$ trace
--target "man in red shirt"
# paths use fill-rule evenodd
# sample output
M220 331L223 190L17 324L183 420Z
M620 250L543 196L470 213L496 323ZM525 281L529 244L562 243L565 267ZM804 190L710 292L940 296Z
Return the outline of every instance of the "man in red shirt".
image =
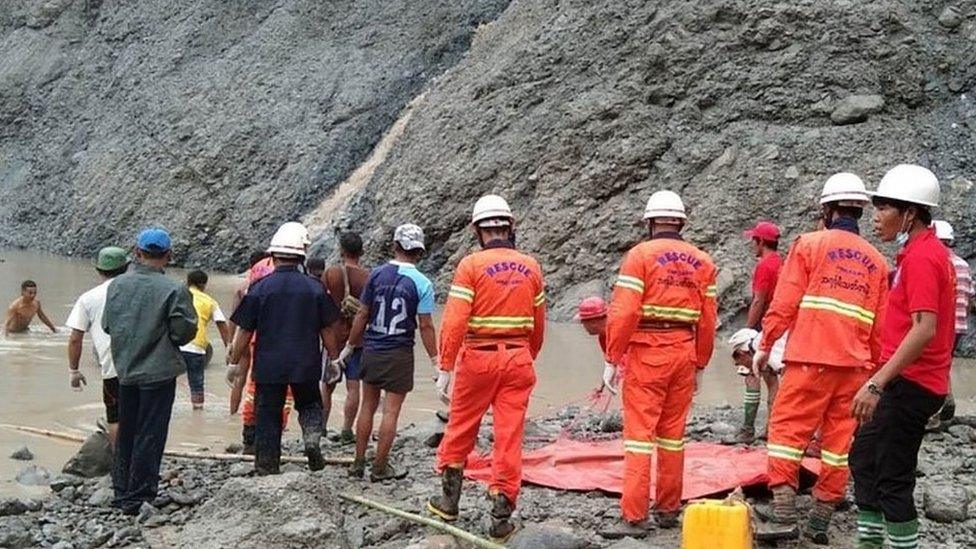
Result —
M773 223L766 221L758 221L754 228L743 232L744 237L750 239L753 251L758 260L753 273L752 282L752 298L747 317L747 327L756 331L761 331L762 318L772 300L782 261L777 250L780 236L780 229ZM744 413L743 424L733 436L721 441L726 444L751 444L755 439L755 423L761 399L761 383L766 381L768 396L768 402L770 410L778 387L779 378L776 372L769 368L762 372L762 380L749 369L740 367L739 373L744 376L745 389L744 396Z
M918 546L918 521L913 496L918 453L928 418L940 408L948 391L955 322L955 273L947 250L930 227L931 209L939 205L939 183L932 171L917 165L900 165L888 171L873 194L875 234L884 242L896 241L904 247L899 252L888 298L887 313L882 325L880 367L857 393L851 411L860 424L849 456L858 508L858 548L881 548L886 534L892 547L913 548Z

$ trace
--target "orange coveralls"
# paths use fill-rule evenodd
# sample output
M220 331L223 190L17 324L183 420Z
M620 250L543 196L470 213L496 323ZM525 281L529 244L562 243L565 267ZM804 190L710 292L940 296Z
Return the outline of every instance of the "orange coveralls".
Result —
M465 257L458 266L449 292L441 328L440 357L441 369L455 372L448 423L438 451L438 470L448 466L463 467L476 442L482 418L490 406L494 413L491 493L502 493L514 504L520 490L524 423L530 395L536 381L533 363L543 343L546 313L544 285L540 266L534 258L506 246L490 244L488 248Z
M856 232L834 229L803 234L793 244L781 272L774 298L763 320L763 336L758 347L765 352L789 329L784 359L786 369L771 412L768 442L768 471L771 487L787 484L797 490L799 466L806 446L821 422L822 452L822 469L813 491L814 498L827 503L840 501L844 496L849 475L848 454L857 422L851 415L852 400L876 367L880 352L880 329L886 301L888 269L884 257Z
M618 365L626 352L628 362L622 385L624 429L624 480L621 507L623 518L633 523L647 518L649 506L651 455L657 445L656 510L668 512L680 509L683 479L685 422L692 400L696 368L703 368L712 356L717 320L716 289L716 268L709 255L681 239L677 233L665 233L632 248L626 256L615 284L608 317L606 361Z

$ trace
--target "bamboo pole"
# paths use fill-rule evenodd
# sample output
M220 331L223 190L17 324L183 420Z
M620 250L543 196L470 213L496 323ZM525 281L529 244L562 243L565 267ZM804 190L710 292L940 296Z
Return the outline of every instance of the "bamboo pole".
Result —
M170 457L193 459L211 459L221 461L254 461L254 455L182 451L176 450L165 450L164 455ZM85 438L74 434L31 427L9 424L0 424L1 427L23 432L74 442L84 442ZM324 462L330 465L348 465L353 462L353 458L343 457L325 457ZM303 456L281 456L281 462L307 464L307 458Z
M488 540L449 524L413 513L401 510L392 506L371 500L361 496L345 493L339 493L339 498L352 502L358 503L401 518L445 532L461 540L483 549L505 549L503 545Z

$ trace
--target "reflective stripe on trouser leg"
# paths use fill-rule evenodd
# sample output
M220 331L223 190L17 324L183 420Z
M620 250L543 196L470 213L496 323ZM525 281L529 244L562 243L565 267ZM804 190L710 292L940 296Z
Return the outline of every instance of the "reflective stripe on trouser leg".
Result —
M522 447L525 417L530 396L536 381L531 355L526 348L497 351L500 367L498 387L492 401L494 438L492 460L492 480L489 491L503 493L513 505L516 503L522 479Z
M830 399L825 407L821 433L822 444L821 457L822 464L820 473L811 493L817 500L827 502L840 502L845 496L850 474L848 456L858 422L850 414L854 397L869 377L869 372L863 369L847 368L828 368L825 373L825 384L832 388Z
M493 399L499 383L498 371L494 364L494 351L475 351L464 348L460 353L454 378L448 423L445 429L444 436L438 448L437 457L438 470L448 466L464 466L467 458L476 443L478 431L483 417Z
M622 385L623 416L624 430L624 470L623 489L620 502L622 515L625 520L634 522L646 519L650 506L650 475L653 447L654 429L658 422L664 398L663 387L656 384L645 385L627 377ZM635 357L624 376L631 376L630 370L639 366L639 357Z
M832 392L830 375L825 375L825 368L796 363L787 364L770 416L768 442L767 446L769 487L785 485L798 490L799 470L805 449L822 420Z
M667 392L656 431L657 457L657 471L655 501L655 510L660 511L676 511L680 509L683 486L684 454L684 433L687 416L692 401L694 388L694 365L684 359L674 366L667 388Z

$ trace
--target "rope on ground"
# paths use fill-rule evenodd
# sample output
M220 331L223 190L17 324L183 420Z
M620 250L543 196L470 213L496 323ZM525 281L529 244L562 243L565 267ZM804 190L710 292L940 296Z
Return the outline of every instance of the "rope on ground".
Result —
M243 461L247 462L254 461L254 455L198 452L171 450L165 450L164 455L170 457L193 459L209 459L221 461ZM0 424L0 427L33 434L74 442L85 442L85 437L65 432L55 431L26 426L7 424ZM343 457L325 457L324 462L329 465L348 465L353 462L353 458ZM303 464L307 463L307 458L303 456L281 456L281 462L299 463Z
M356 495L340 492L339 497L345 500L361 504L392 515L423 525L431 527L449 534L463 541L470 543L476 547L487 549L504 549L504 546L488 540L449 524L413 513L401 510L397 508Z

